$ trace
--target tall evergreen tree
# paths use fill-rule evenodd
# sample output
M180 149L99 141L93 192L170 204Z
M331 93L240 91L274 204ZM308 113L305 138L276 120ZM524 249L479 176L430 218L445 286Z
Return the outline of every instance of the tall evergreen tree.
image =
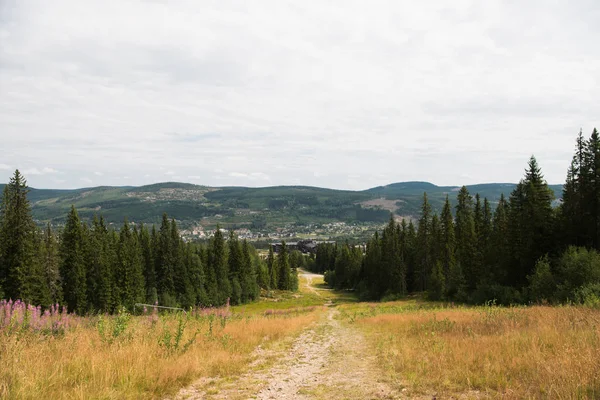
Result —
M85 243L84 232L77 211L73 205L67 218L65 227L62 236L60 251L61 259L61 265L60 270L62 278L64 299L70 311L74 311L78 313L84 313L87 309L87 287L85 255Z
M441 248L442 251L441 256L441 260L444 277L447 279L450 270L456 262L456 257L455 253L456 251L455 228L450 203L447 195L442 212L440 224L442 245Z
M211 241L209 256L209 263L215 273L216 281L216 304L220 305L225 304L228 299L231 299L232 289L228 274L228 268L225 250L225 241L218 225L214 235Z
M457 200L455 224L456 242L456 257L466 281L468 288L473 289L478 281L479 275L475 261L475 255L476 237L473 210L473 200L467 189L464 185L458 193Z
M115 272L115 258L112 254L113 249L111 245L111 239L103 218L98 219L95 215L93 220L91 229L87 243L85 256L87 264L86 274L87 282L87 296L90 308L106 312L112 311L116 305Z
M283 241L277 259L277 264L279 269L278 274L279 281L278 282L278 288L281 290L290 290L291 287L290 282L290 278L291 270L289 262L288 253L287 247L285 241Z
M241 301L244 303L252 301L258 298L259 294L259 288L257 282L257 274L253 267L252 259L250 253L250 246L245 238L242 243L242 259L240 271L241 297Z
M44 233L40 248L40 261L45 280L45 285L48 292L49 302L44 305L62 303L63 299L62 292L60 272L59 271L60 261L58 249L58 242L56 237L51 228L50 222L48 223Z
M174 256L173 242L171 238L171 224L166 213L163 213L162 220L158 235L158 245L156 248L156 254L155 261L156 265L155 269L157 277L157 287L159 298L159 302L164 305L175 305L174 263L173 254Z
M553 194L545 181L535 158L532 156L529 161L525 176L511 194L509 208L509 229L510 247L512 258L509 274L509 284L519 287L527 283L526 277L531 274L538 259L553 249L553 241L554 213L552 206Z
M421 291L427 290L427 284L433 266L432 249L431 224L432 215L431 208L428 201L426 192L423 197L423 202L421 210L421 216L419 220L417 234L417 262L415 266L415 276L414 280L416 290Z
M139 239L142 255L143 264L142 264L145 287L145 299L146 303L153 304L158 301L157 283L154 256L154 247L153 245L156 241L156 231L153 225L151 235L146 226L142 225L140 230Z
M8 298L38 301L43 282L36 255L36 228L32 218L30 204L27 198L28 188L25 179L17 169L4 189L2 204L0 208L0 284Z
M130 230L127 218L125 220L119 236L118 257L118 261L116 273L116 286L120 305L132 310L135 304L145 301L145 287L143 279L142 266L142 258L141 249L139 245L137 235Z
M270 287L272 289L277 289L278 285L278 277L277 273L278 271L276 267L274 254L273 251L273 246L269 246L269 252L266 260L269 277Z
M228 259L227 257L228 265L229 279L231 283L232 289L231 303L235 305L242 303L242 286L241 282L242 256L242 250L237 235L231 230L227 244L228 246Z

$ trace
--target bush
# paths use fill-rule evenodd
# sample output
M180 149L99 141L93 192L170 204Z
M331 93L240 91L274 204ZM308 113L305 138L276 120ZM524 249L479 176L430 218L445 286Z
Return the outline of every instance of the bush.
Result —
M575 302L585 305L589 307L600 309L600 283L595 283L582 286L575 291L573 298Z
M552 301L555 296L556 290L556 285L547 255L539 260L536 264L534 272L532 275L528 276L529 283L528 294L530 301L537 302Z
M578 247L569 247L559 259L556 270L557 282L560 282L557 288L557 298L561 301L574 300L576 291L583 287L595 284L600 284L600 254L596 251Z

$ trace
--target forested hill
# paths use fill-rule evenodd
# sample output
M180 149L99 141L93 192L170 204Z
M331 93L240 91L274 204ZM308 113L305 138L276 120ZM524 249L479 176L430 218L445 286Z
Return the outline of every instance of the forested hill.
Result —
M438 186L425 182L401 182L360 191L336 190L323 188L300 186L280 186L259 188L237 187L209 187L183 183L167 182L138 187L98 187L69 190L41 189L31 188L29 195L35 220L42 221L63 222L71 205L75 205L83 219L91 218L95 214L102 214L108 222L121 222L126 216L130 221L150 223L159 221L162 213L166 212L184 225L201 220L207 225L219 223L226 226L232 224L238 226L265 225L275 226L290 223L304 224L341 221L348 222L386 222L391 211L400 216L418 216L423 193L427 192L431 204L434 210L440 211L447 193L455 203L459 187L449 186ZM497 202L501 194L508 196L516 185L507 183L490 183L468 186L469 192L487 198L493 203ZM562 196L562 185L551 185L557 199Z

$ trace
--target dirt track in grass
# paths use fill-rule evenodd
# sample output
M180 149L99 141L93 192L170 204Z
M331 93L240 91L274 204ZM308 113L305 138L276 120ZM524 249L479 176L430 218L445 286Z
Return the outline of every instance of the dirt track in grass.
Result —
M338 312L329 301L324 299L327 308L319 322L305 329L299 336L282 348L265 350L259 347L255 352L255 360L246 373L233 379L204 379L181 391L176 398L193 400L202 399L328 399L386 399L403 398L401 394L396 392L381 378L374 356L370 355L364 338L358 330L335 318ZM302 271L301 275L307 281L304 289L319 294L327 289L313 287L312 281L323 276Z

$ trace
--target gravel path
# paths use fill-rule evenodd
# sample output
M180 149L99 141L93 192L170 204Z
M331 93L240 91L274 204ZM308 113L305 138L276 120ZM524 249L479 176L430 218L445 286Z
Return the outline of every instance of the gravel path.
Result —
M249 372L231 381L202 381L183 390L178 394L177 399L257 399L261 400L274 399L393 399L403 397L390 389L386 383L381 381L374 356L369 355L365 341L361 333L355 328L336 319L337 310L330 306L319 323L308 328L295 340L287 353L279 354L266 354L262 348L255 350L259 360L268 358L276 360L270 368L259 369L257 365L250 368ZM314 274L302 273L307 279L309 289L319 292L311 284Z

